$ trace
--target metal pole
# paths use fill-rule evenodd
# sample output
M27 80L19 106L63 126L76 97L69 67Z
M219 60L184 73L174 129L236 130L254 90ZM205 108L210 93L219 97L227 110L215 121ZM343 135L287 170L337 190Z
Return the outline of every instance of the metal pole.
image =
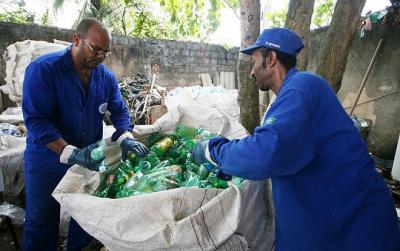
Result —
M360 97L361 93L365 86L370 74L378 52L382 46L384 40L382 39L384 38L380 38L380 39L377 46L373 56L369 65L366 73L362 81L361 85L359 89L355 100L354 101L349 114L350 118L352 116L355 108Z

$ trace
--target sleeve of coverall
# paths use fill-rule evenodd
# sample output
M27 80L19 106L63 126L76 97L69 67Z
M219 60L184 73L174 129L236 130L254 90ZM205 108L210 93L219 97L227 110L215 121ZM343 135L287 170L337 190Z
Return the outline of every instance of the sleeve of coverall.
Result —
M31 63L26 69L23 84L23 93L22 108L25 124L28 130L29 135L35 144L45 145L62 137L60 133L54 125L52 121L54 121L55 112L57 100L52 82L51 74L42 65L35 63Z
M112 76L112 83L109 102L108 103L108 109L111 114L110 118L116 130L112 136L112 140L114 141L122 134L126 131L132 131L133 128L130 116L127 108L122 98L118 83L114 76Z
M302 93L296 90L290 90L285 93L276 101L268 114L268 118L264 125L255 129L254 134L239 140L229 140L225 138L219 137L211 139L209 143L209 148L211 157L218 165L223 173L232 175L252 180L260 180L269 177L288 175L296 173L310 162L314 155L314 145L312 125L309 107Z

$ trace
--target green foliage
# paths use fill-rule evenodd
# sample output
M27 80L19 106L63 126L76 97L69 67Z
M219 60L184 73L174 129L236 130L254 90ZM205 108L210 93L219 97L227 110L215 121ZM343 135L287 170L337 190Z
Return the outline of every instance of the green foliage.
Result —
M284 27L286 18L286 15L288 10L286 7L285 9L278 11L271 12L265 13L265 18L271 22L271 27Z
M49 24L49 9L48 8L42 17L40 22L42 24L40 25L48 26Z
M332 17L335 5L336 0L316 0L312 20L311 27L320 27L329 25L330 21ZM271 22L271 27L284 27L286 16L288 9L286 8L282 10L270 12L265 14L265 18Z
M155 0L151 1L141 0L86 0L84 7L75 25L84 17L93 17L106 23L110 28L113 34L162 39L201 40L205 39L211 32L215 31L219 24L220 12L222 8L230 8L237 11L239 4L239 0ZM55 10L62 8L66 0L54 0L53 5Z
M2 13L0 13L0 21L8 22L17 23L21 24L34 23L34 15L27 12L23 10L19 10L17 11Z
M235 10L239 7L239 0L181 0L157 0L162 8L168 16L168 20L167 28L171 31L168 38L173 39L192 39L203 40L211 33L216 30L219 25L220 13L221 9L228 8Z
M316 2L312 19L312 25L316 27L320 27L329 25L330 22L333 14L336 0L316 0Z
M4 1L6 2L0 4L0 21L8 22L17 23L21 24L34 23L34 19L35 17L34 15L23 8L23 3L19 3L18 1Z

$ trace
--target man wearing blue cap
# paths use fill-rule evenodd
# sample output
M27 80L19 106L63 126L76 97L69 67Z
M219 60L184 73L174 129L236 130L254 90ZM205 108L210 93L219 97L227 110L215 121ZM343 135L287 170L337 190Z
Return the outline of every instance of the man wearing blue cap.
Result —
M304 46L300 37L292 30L280 28L265 29L254 44L240 52L253 56L254 65L251 73L261 91L271 90L278 96L265 115L263 124L255 129L254 134L240 140L231 140L221 137L199 142L192 153L194 160L198 163L209 162L213 164L218 175L225 178L232 175L251 180L260 180L271 177L275 210L276 230L276 250L400 250L400 233L394 204L386 185L375 170L373 160L353 123L342 107L335 94L325 80L319 76L306 72L300 72L295 69L297 55Z

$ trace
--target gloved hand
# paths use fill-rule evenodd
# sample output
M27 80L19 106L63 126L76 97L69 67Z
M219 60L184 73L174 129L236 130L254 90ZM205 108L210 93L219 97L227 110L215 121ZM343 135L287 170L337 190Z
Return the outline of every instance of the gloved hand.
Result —
M206 152L207 150L209 156L208 148L208 144L209 140L202 140L197 143L196 143L195 147L191 150L191 154L194 162L199 165L203 163L206 163L210 161L206 158Z
M212 159L209 152L208 147L209 140L202 140L197 143L191 152L192 157L195 163L200 165L201 163L205 167L206 167L209 172L214 172L218 178L224 180L228 181L232 179L232 175L224 174L218 167L218 166Z
M214 168L218 166L218 164L213 161L210 155L210 153L208 147L209 140L207 139L203 140L202 140L197 143L191 152L192 157L195 163L197 164L210 163Z
M137 156L141 157L145 157L149 152L148 148L143 144L139 142L134 139L131 133L127 132L123 134L117 139L117 143L119 143L122 151L122 153L121 157L122 161L126 161L128 153L129 152L134 152Z
M60 157L60 162L66 164L75 165L73 164L78 164L85 167L89 169L89 170L98 171L97 166L100 163L105 159L103 158L102 158L98 160L93 160L91 157L91 151L96 148L99 147L99 143L96 143L89 145L81 149L78 148L74 146L70 145L65 146L63 151Z

